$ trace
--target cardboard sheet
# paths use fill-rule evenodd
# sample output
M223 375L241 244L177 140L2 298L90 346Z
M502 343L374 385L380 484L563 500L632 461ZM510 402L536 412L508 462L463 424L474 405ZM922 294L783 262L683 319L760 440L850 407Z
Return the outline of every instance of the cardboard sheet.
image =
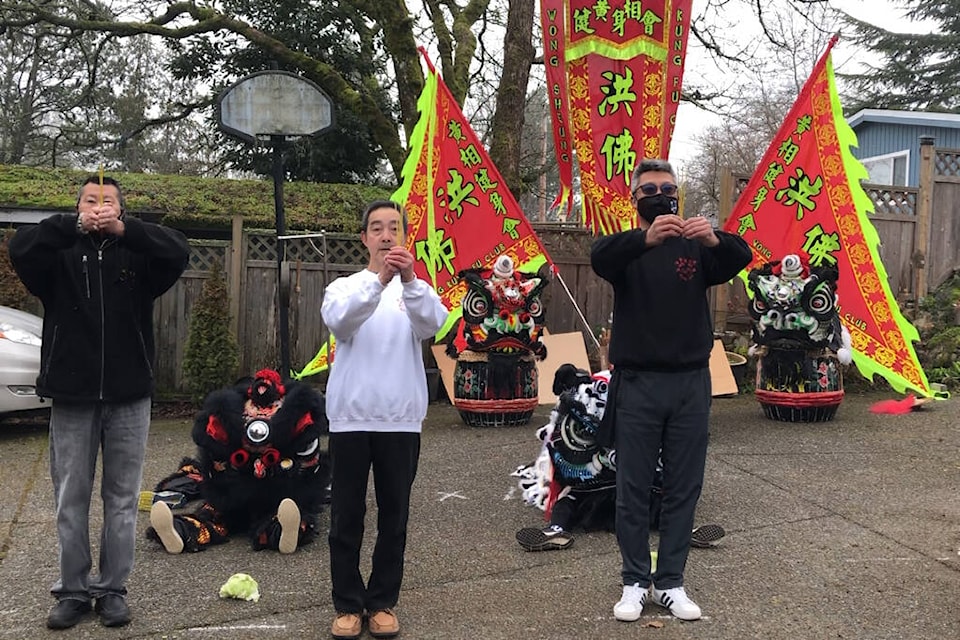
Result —
M445 354L446 344L432 344L431 349L440 371L440 377L448 399L452 402L454 395L454 387L453 383L456 361Z
M738 387L721 341L718 338L714 343L710 358L709 365L711 375L712 387L712 396L736 395L739 391Z
M584 343L584 336L579 332L545 335L540 338L547 350L547 358L537 362L539 385L539 404L547 404L552 405L557 401L557 396L553 394L552 389L555 372L562 364L569 363L587 371L591 369Z

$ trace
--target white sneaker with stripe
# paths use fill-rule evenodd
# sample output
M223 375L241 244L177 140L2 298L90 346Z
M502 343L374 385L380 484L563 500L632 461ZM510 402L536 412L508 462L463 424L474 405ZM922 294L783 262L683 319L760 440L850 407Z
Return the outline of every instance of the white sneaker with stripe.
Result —
M701 615L701 608L689 598L682 586L659 591L655 586L652 589L652 596L654 602L668 609L672 615L681 620L691 621L700 619Z
M629 622L635 621L640 618L644 604L648 597L648 589L640 587L638 582L632 585L624 585L621 598L614 607L614 616L617 620Z

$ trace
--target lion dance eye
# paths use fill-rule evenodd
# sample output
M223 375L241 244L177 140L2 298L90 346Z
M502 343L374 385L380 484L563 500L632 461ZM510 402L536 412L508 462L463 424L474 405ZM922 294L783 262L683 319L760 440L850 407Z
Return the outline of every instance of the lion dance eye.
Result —
M257 420L250 423L247 427L246 433L249 440L253 443L258 444L264 442L269 437L270 431L269 425L264 420Z
M489 307L487 299L483 296L473 291L468 291L463 301L462 306L465 313L474 318L481 318L487 315Z

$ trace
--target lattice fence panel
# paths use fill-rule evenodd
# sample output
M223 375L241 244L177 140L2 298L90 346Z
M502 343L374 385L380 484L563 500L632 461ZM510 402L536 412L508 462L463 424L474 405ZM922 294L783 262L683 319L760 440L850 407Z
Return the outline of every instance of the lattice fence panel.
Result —
M324 247L328 255L326 263L330 264L351 265L366 265L368 261L368 254L358 235L354 234L327 234L325 246L323 237L288 239L285 244L286 259L293 262L320 264L324 263ZM274 233L248 232L247 260L276 262L277 241Z
M589 260L591 246L594 238L588 230L582 227L571 225L543 224L533 224L536 233L553 259L559 261L578 259Z
M250 232L247 236L247 261L267 261L276 262L276 241L275 236Z
M942 149L936 149L935 156L935 173L939 176L960 177L960 150Z
M215 264L219 266L222 274L226 271L227 257L230 250L230 242L218 240L190 240L190 254L188 266L188 270L203 272L211 272Z
M874 205L874 214L910 216L915 216L918 192L917 188L896 188L885 186L864 184L863 188Z
M358 265L362 266L368 263L368 253L366 248L360 240L358 235L339 235L328 235L327 242L327 249L329 256L328 262L332 264L354 265Z

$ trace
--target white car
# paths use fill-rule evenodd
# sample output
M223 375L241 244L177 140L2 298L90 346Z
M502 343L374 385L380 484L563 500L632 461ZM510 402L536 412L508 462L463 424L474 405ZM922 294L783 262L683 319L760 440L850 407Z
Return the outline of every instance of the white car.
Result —
M40 368L41 352L42 318L32 314L0 305L0 414L45 408L49 408L50 404L37 396L35 387Z

